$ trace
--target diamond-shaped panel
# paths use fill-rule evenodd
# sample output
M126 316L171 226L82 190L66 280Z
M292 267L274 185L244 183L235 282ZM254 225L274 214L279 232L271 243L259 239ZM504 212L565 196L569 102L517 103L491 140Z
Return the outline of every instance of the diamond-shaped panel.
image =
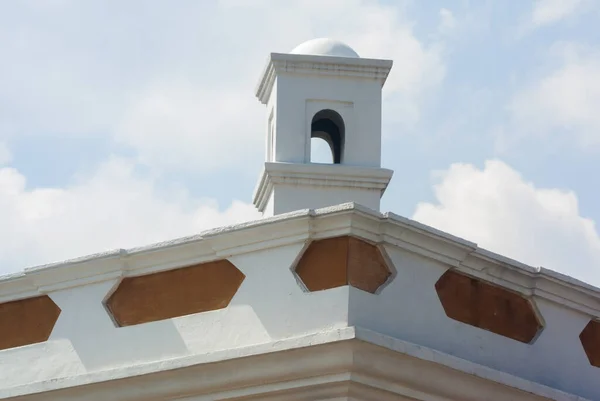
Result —
M376 292L378 288L386 282L392 273L378 247L355 237L345 236L314 241L309 245L296 266L295 272L309 291L319 291L347 285L372 293Z
M46 341L49 337L60 314L61 310L47 295L15 301L8 302L0 304L0 350L32 344Z
M586 326L580 334L580 340L591 365L595 366L600 368L600 321L596 320L591 320Z
M225 308L229 303L246 277L232 263L226 260L212 262L141 276L124 278L106 302L106 306L119 326L128 326Z
M449 269L441 277L435 285L437 293L447 316L455 320L525 343L530 343L536 336L542 326L531 302L519 294Z

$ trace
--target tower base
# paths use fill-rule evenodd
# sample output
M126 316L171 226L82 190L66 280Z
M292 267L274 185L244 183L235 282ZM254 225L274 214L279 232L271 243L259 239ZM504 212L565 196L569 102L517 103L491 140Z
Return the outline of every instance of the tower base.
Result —
M306 164L266 162L254 194L253 203L258 209L266 217L308 208L315 209L350 202L354 202L379 212L380 206L380 200L392 177L393 171L389 169L330 164Z

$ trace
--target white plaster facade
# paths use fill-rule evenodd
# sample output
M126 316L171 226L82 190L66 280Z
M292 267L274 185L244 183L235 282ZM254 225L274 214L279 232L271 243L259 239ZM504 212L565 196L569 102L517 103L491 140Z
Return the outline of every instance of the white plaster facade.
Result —
M578 337L588 320L600 317L600 289L545 269L527 266L482 249L475 244L393 214L384 214L353 202L319 209L309 208L320 189L293 205L303 209L240 225L211 230L195 236L135 249L121 250L35 268L0 279L0 303L47 293L62 311L48 341L0 351L0 399L25 401L104 400L384 400L472 401L493 400L600 400L600 369L590 365ZM219 259L229 259L246 277L227 308L128 327L116 327L102 304L123 277L136 276ZM545 326L533 343L525 344L447 318L436 294L434 284L450 268L487 280L532 299ZM310 241L342 235L351 235L381 246L394 269L391 278L375 295L347 286L309 293L300 284L292 268ZM368 179L383 187L389 178L374 165L364 165L346 174L360 176L366 167L379 171ZM269 177L300 174L290 159L282 173L277 162ZM336 188L323 186L322 190L335 192Z
M392 170L381 169L381 151L382 87L392 67L392 60L361 59L349 46L327 39L317 39L300 45L289 54L271 53L256 91L257 98L267 107L266 163L255 192L254 203L266 217L308 207L325 207L352 201L357 202L374 210L379 210L381 197L392 176ZM310 162L311 148L311 136L314 132L313 120L322 111L332 112L340 119L336 126L342 132L338 164L324 165Z
M300 211L242 225L214 230L192 237L139 249L121 250L25 271L0 281L2 302L45 293L63 310L48 342L0 351L0 399L39 400L136 400L159 399L222 400L229 399L287 399L494 400L600 400L599 369L589 364L577 336L591 317L600 316L600 290L548 270L529 267L480 249L476 245L392 214L383 215L351 203L327 209ZM247 277L226 309L117 329L101 304L122 277L143 274L226 257ZM534 344L523 344L447 318L433 288L438 278L450 267L479 276L533 298L545 325ZM378 294L369 294L348 286L311 293L305 292L290 269L309 240L349 234L381 244L397 271Z

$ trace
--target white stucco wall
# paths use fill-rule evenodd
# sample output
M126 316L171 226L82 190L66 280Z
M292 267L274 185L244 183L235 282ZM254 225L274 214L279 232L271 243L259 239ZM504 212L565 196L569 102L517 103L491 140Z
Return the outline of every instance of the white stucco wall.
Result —
M306 235L317 236L339 235L341 226L364 232L366 212L362 211L349 218L333 210L328 220L319 220L312 226L294 225L286 218L264 226L262 234L245 234L250 242L234 255L226 246L232 242L239 231L215 233L210 247L220 248L246 277L227 309L134 326L116 328L101 303L119 280L111 279L91 284L80 284L48 293L62 311L48 342L0 351L0 390L37 382L59 379L186 356L206 355L222 350L233 350L256 344L275 344L282 340L354 326L436 350L558 389L592 399L600 399L600 369L590 365L579 341L579 334L592 316L546 299L533 297L546 326L534 344L527 345L450 319L445 315L433 285L450 265L418 255L388 243L385 249L396 270L395 278L377 295L346 287L311 293L304 292L291 269L306 244ZM143 255L145 264L160 263L162 248ZM187 246L187 252L196 257L206 247L204 239ZM374 220L374 227L389 234L391 229ZM257 241L265 240L273 241L267 249L259 249ZM281 244L283 238L292 239Z
M312 209L326 207L348 202L354 201L373 210L380 210L381 189L373 189L367 188L363 189L355 188L332 188L316 186L276 185L273 191L273 195L272 209L268 210L274 215L285 213L308 208ZM270 216L266 212L264 216Z
M594 399L600 399L600 386L596 385L600 377L600 368L590 366L578 336L589 320L589 316L569 310L561 305L536 298L535 303L544 321L545 327L533 344L526 344L447 318L434 287L436 281L450 267L388 246L386 250L397 270L397 277L376 296L350 288L349 326L365 327L383 334L425 346L549 386Z
M103 306L103 300L117 282L113 280L50 293L50 297L61 309L61 313L48 342L0 351L0 388L8 388L30 383L104 370L196 354L205 354L223 350L270 342L309 333L321 332L347 326L348 316L348 287L341 287L330 291L311 294L304 293L289 269L305 244L300 243L231 258L231 262L247 276L227 309L225 309L145 324L116 328Z
M269 164L285 164L297 167L295 171L287 171L275 180L267 174L260 177L253 202L266 217L301 209L325 207L347 202L356 202L379 211L380 198L391 177L383 184L376 178L366 186L367 180L363 180L360 186L353 185L344 168L380 169L381 165L381 139L382 87L392 66L392 61L341 57L337 54L315 55L312 51L309 55L272 53L257 87L257 97L266 107L266 171ZM316 170L305 175L304 165L319 167L311 162L311 149L312 121L315 115L324 110L331 110L339 115L343 123L332 117L342 134L339 169L324 176ZM338 175L345 184L329 185L329 181L338 181Z
M276 129L277 140L275 161L283 162L304 163L310 161L310 133L312 117L322 109L332 109L344 117L345 129L345 138L343 164L370 167L379 167L381 163L381 85L379 81L363 79L350 79L346 77L336 77L302 76L287 74L282 74L277 77L276 98L276 114L277 118Z

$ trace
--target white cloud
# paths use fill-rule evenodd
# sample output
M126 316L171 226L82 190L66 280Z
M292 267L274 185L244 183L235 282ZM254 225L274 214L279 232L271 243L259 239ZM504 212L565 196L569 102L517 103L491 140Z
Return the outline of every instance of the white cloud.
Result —
M167 85L161 88L153 88L139 95L127 111L115 132L115 139L136 149L140 162L150 165L177 169L183 167L203 169L204 172L250 162L259 167L259 159L255 154L263 149L264 137L258 129L264 121L262 107L249 93L244 96L234 91L223 90L205 91L190 88L184 85Z
M437 86L444 77L443 44L423 42L416 38L402 1L386 6L372 0L296 0L284 2L274 0L201 2L182 0L177 6L159 1L86 3L70 0L54 0L46 2L1 3L0 8L0 37L15 39L0 42L0 53L12 63L0 63L0 103L10 106L0 109L0 138L12 135L104 135L132 148L141 160L157 167L180 168L208 174L217 167L240 159L239 149L258 159L263 153L264 109L254 97L254 88L269 52L290 50L302 41L321 36L330 36L347 42L364 56L393 58L396 62L386 86L387 108L394 103L396 111L385 116L411 122L417 122L423 95Z
M12 153L11 153L9 148L8 147L4 142L0 141L0 166L9 164L12 160Z
M233 0L221 0L214 16L209 17L220 32L227 32L223 45L209 47L213 52L206 51L206 60L219 65L219 70L212 74L203 73L201 68L188 72L198 77L184 85L171 81L146 88L125 110L123 119L116 132L117 139L134 147L145 161L155 164L167 162L172 168L178 165L193 166L203 170L214 168L263 153L265 109L254 97L253 90L269 51L288 51L303 41L314 37L329 36L347 42L363 56L389 58L397 61L385 86L386 108L396 111L385 116L404 122L415 123L418 119L423 94L435 87L443 80L444 72L441 50L438 44L428 46L416 39L400 3L395 7L384 6L374 1L323 1L310 0L281 2L264 0L249 2ZM231 78L241 76L233 85L228 82ZM344 8L343 19L339 13L340 8Z
M112 159L104 164L92 175L66 188L27 188L25 177L13 168L0 168L0 241L2 248L0 255L0 273L14 272L31 265L56 261L111 249L137 246L197 233L204 229L235 223L260 217L253 206L236 200L223 211L214 200L200 200L191 198L184 189L175 187L161 188L154 177L137 174L132 163L121 159Z
M594 12L596 5L593 0L533 0L531 7L531 11L523 15L517 25L515 33L517 38L521 38L525 35L530 33L538 29L551 26L574 19L577 15L582 15L590 11Z
M585 2L585 0L536 0L534 3L531 19L534 26L540 26L555 23L572 15L578 11Z
M393 58L396 62L386 85L387 105L399 104L397 116L404 120L417 121L423 95L437 86L444 77L443 43L426 43L415 37L402 0L389 7L372 0L297 0L286 2L271 0L202 2L182 0L176 5L159 1L83 3L75 0L28 1L0 3L0 38L0 53L11 63L0 63L0 143L18 136L103 136L132 150L130 162L114 158L99 166L93 174L72 185L60 188L29 188L21 171L6 167L0 169L0 272L19 270L28 265L53 261L118 247L130 247L193 233L202 229L258 216L252 206L236 201L223 211L211 200L196 200L180 188L165 190L154 177L137 173L138 162L151 167L153 172L182 168L201 175L229 167L238 168L261 158L263 150L264 107L254 98L254 87L270 51L288 51L301 42L315 37L330 36L347 42L365 57ZM0 153L0 163L10 163L10 152Z
M542 76L532 84L523 88L515 94L508 107L512 117L515 131L538 136L547 136L556 132L565 134L577 141L584 146L600 145L600 80L600 53L591 51L583 51L575 46L560 46L563 60L559 67Z
M592 220L582 217L578 208L577 196L573 192L556 189L538 188L523 179L519 173L500 161L486 161L483 171L470 164L454 164L440 175L441 181L434 187L437 204L419 203L414 215L415 219L443 230L476 242L480 246L534 266L544 266L600 286L600 237Z
M457 26L457 22L452 12L448 9L442 8L439 12L440 22L438 28L441 34L448 34L455 30Z

